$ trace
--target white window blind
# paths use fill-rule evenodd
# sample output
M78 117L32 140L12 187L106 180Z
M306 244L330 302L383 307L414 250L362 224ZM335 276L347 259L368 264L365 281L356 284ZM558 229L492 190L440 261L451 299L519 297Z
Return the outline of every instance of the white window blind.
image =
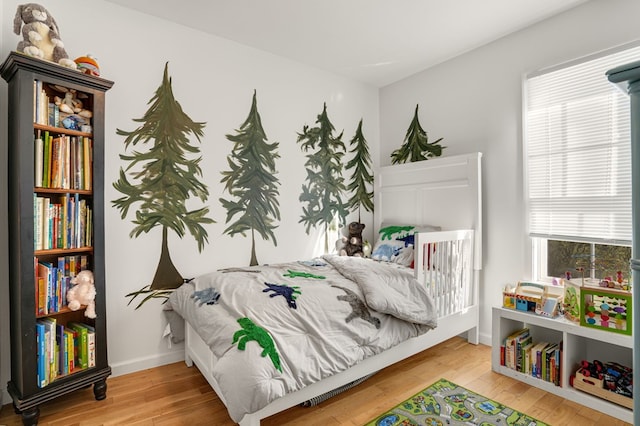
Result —
M525 119L525 140L526 178L528 193L529 232L531 236L553 239L630 245L632 232L631 203L631 155L629 97L607 81L605 73L611 68L640 59L640 46L527 78L525 85L526 110Z

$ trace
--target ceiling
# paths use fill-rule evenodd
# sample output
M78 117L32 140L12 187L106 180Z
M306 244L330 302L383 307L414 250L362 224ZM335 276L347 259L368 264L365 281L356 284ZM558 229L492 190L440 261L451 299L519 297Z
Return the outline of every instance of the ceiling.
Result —
M576 6L589 0L314 0L181 0L177 1L139 0L106 0L114 3L250 46L379 87L384 86Z

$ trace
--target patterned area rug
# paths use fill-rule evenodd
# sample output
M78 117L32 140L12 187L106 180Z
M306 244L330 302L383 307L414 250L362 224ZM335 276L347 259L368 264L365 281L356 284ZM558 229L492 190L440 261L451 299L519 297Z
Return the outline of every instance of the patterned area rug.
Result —
M418 426L479 425L483 426L498 425L544 426L547 424L473 392L447 380L441 379L432 385L366 424L366 426Z

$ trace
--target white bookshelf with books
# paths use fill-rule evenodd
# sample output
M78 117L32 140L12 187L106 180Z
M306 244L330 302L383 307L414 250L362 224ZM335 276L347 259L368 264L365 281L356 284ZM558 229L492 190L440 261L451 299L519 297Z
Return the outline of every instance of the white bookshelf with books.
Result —
M549 318L532 313L499 307L494 307L492 311L492 369L496 372L511 377L559 396L602 412L630 423L633 423L633 410L608 398L609 391L600 392L603 397L596 396L573 387L571 378L579 369L583 361L601 360L631 366L633 354L633 341L632 336L580 326L563 318ZM529 361L525 360L527 349L530 357ZM511 347L512 353L507 354L507 347ZM537 364L533 373L532 362ZM534 354L537 361L532 361ZM521 346L518 352L518 342Z

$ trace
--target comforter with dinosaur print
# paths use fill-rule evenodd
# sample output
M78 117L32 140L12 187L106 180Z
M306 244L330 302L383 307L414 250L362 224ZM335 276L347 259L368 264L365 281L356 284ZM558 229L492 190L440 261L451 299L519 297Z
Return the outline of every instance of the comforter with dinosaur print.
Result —
M170 306L189 322L211 349L215 357L214 373L231 418L238 423L245 415L259 410L274 400L348 368L407 339L424 333L436 326L435 308L432 300L413 277L411 270L400 269L366 259L335 256L326 256L310 261L221 270L198 277L176 290L169 299Z

